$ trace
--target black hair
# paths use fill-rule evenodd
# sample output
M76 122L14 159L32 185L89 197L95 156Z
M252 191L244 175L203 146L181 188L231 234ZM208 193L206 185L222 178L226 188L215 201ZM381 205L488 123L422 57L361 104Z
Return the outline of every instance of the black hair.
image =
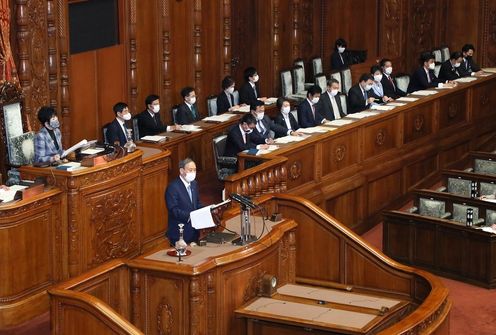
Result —
M244 77L245 81L249 81L249 77L251 77L257 73L257 70L253 67L249 67L244 70Z
M468 52L469 50L473 50L475 53L475 49L474 46L471 44L465 44L462 48L462 52Z
M335 48L337 51L338 46L346 47L347 46L347 42L342 38L338 38L335 42Z
M421 53L420 58L421 63L423 63L429 61L431 59L435 59L435 57L433 53L429 51Z
M327 86L331 86L334 83L340 84L338 80L334 78L331 78L327 80Z
M379 65L373 65L370 70L370 72L372 75L376 72L378 72L376 71L382 72L382 71Z
M235 84L234 80L231 76L227 76L222 80L222 84L221 85L223 90L225 90Z
M187 86L189 87L184 87L181 91L181 95L183 98L187 97L190 93L194 91L194 89L195 88Z
M125 108L128 108L128 105L126 103L122 102L117 102L113 107L114 114L117 115L118 112L122 112Z
M243 116L240 120L239 123L240 124L246 123L248 125L252 124L256 124L257 123L257 119L250 113L248 113L244 115Z
M450 59L457 59L462 57L462 53L459 51L454 51L456 52L452 52L450 56Z
M40 108L37 115L39 120L42 124L46 124L44 123L49 122L52 117L57 115L57 114L54 108L49 106L44 106Z
M382 58L384 59L381 59L380 64L381 67L385 67L386 62L390 62L392 63L391 59L386 58Z
M265 103L259 100L256 100L250 104L250 110L252 111L256 111L256 108L259 106L263 106L264 104Z
M307 92L307 97L311 96L309 95L313 96L318 93L319 94L323 93L321 87L317 85L314 85L310 87Z
M289 100L287 98L283 97L279 97L276 102L276 105L279 110L282 108L284 102L289 102Z
M368 73L364 73L360 76L359 81L360 82L370 80L374 80L372 75Z
M161 98L157 95L153 94L149 95L148 95L145 100L145 106L148 107L148 105L152 104L153 101L160 99Z

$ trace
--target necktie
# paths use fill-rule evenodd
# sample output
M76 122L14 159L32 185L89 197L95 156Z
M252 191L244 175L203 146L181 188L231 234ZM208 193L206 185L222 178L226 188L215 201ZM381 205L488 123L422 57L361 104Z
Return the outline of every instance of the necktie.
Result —
M427 71L428 84L429 83L431 83L431 80L430 71Z
M195 119L197 118L197 113L195 105L192 105L191 108L192 114Z
M258 96L256 86L253 86L254 93L256 98L258 98Z
M191 202L193 203L192 197L191 186L192 185L188 185L187 188L188 194Z
M265 132L265 128L261 120L258 120L257 125L259 129L258 129L260 133L264 134Z
M158 124L156 116L157 116L156 113L153 117L153 119L156 126Z
M390 82L393 87L394 88L395 88L394 81L393 81L391 76L388 76L388 78Z
M364 90L363 93L364 98L367 104L368 95L366 90Z
M312 109L312 114L315 121L315 107L312 103L311 107Z
M234 104L234 102L233 95L229 94L228 96L229 104L230 102L230 106L231 108Z

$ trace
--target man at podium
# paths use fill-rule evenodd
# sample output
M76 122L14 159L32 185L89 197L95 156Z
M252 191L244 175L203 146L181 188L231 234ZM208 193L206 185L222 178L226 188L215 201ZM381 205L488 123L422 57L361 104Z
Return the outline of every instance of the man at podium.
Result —
M196 164L192 159L187 158L179 162L179 177L172 181L167 187L165 194L166 205L168 210L168 227L166 235L173 247L179 238L179 229L178 224L184 224L184 239L187 244L197 240L199 235L197 230L192 227L190 217L191 212L204 206L200 203L198 183L196 181Z

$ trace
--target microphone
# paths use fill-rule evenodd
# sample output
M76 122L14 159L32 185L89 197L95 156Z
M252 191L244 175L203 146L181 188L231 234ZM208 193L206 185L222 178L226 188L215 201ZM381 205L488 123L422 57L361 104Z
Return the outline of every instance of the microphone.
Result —
M253 209L257 208L258 206L255 204L249 199L244 196L241 195L236 193L232 193L231 195L230 193L230 198L239 203L247 207L249 207Z

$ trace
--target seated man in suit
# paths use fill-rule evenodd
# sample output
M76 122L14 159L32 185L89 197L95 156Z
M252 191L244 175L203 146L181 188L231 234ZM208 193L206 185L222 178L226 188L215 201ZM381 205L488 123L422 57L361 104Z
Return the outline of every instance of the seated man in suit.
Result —
M192 159L187 158L179 162L179 177L168 184L165 194L166 205L168 210L168 227L166 235L173 247L179 239L179 229L178 224L184 224L184 239L187 244L198 240L198 231L192 227L190 217L191 212L203 207L200 201L198 183L195 181L196 177L196 164Z
M257 71L254 67L249 67L245 69L244 74L245 83L241 86L239 91L240 99L240 103L250 105L254 104L259 98L263 102L268 98L264 97L261 97L259 90L256 83L258 82L259 78Z
M279 97L276 103L279 113L275 116L274 123L283 127L292 135L299 135L302 133L297 132L299 126L295 118L291 112L291 108L289 100L283 97Z
M152 135L156 135L163 132L167 132L180 129L180 126L178 125L167 126L163 124L160 118L160 105L159 96L153 94L148 96L145 100L146 109L135 117L138 119L139 134L141 138L142 137Z
M404 92L397 87L392 77L393 68L392 65L392 61L389 59L383 59L380 61L380 65L383 74L381 82L383 89L384 95L389 97L393 99L397 99L398 98L406 95L406 92Z
M377 65L373 65L375 66L372 66L370 72L374 79L374 80L371 92L370 90L371 96L372 96L376 98L375 102L378 103L386 103L392 101L393 101L393 99L386 95L385 95L383 86L382 85L382 80L383 76L381 68Z
M475 50L474 46L471 44L465 44L462 48L462 52L463 60L460 66L460 71L461 76L465 77L468 76L475 76L483 74L483 72L479 66L477 65L473 59L473 55Z
M312 85L307 91L307 95L306 99L299 104L297 110L297 114L299 126L303 128L313 127L321 124L325 122L326 120L321 114L319 110L319 102L322 90L319 85Z
M45 106L38 111L38 118L42 126L36 135L34 141L34 163L52 163L60 161L63 151L61 138L60 125L55 109L51 107Z
M176 123L183 125L191 124L195 122L200 120L200 114L196 102L196 94L194 88L190 87L186 87L181 90L181 95L183 98L183 103L179 105L176 115Z
M450 59L444 62L441 66L439 74L439 79L442 81L449 81L457 79L461 77L459 70L463 59L460 51L456 51L450 54Z
M260 143L260 139L257 137L253 138L253 131L255 128L257 123L257 119L250 113L244 115L239 121L239 124L234 126L229 130L228 135L226 141L226 147L225 151L224 156L233 157L237 157L238 153L242 152L242 151L256 148L261 149L265 149L269 146L266 144ZM258 143L255 142L258 140Z
M289 130L285 127L275 123L269 116L265 115L265 104L261 101L257 101L256 103L251 105L250 108L252 114L257 120L256 126L253 132L252 139L258 144L272 144L274 138L283 137L291 134L292 130Z
M345 116L341 104L339 89L339 81L333 78L327 80L327 87L326 92L322 93L320 97L319 104L319 109L321 114L325 119L330 121L334 120L339 119Z
M222 92L218 94L216 102L217 104L217 114L219 115L229 111L230 112L234 110L240 106L235 104L233 93L235 88L235 84L234 79L230 76L226 76L222 81Z
M345 40L341 38L338 38L335 42L335 49L332 54L331 57L331 66L332 70L334 70L339 71L348 67L349 67L350 63L348 54L346 51L347 44Z
M359 83L351 87L348 93L348 114L360 112L370 108L370 105L375 101L375 97L370 92L372 88L374 79L370 74L362 74L359 80Z
M421 66L412 74L410 82L408 88L408 93L414 92L420 90L438 87L441 88L445 86L448 87L453 87L457 84L449 82L444 83L436 76L434 72L435 66L435 59L434 55L430 52L425 52L421 54L420 62L421 60Z
M116 116L114 120L108 125L106 133L106 143L111 144L119 143L120 146L124 146L127 141L127 130L126 121L131 120L131 114L129 111L128 105L122 102L120 102L114 105L113 110Z

